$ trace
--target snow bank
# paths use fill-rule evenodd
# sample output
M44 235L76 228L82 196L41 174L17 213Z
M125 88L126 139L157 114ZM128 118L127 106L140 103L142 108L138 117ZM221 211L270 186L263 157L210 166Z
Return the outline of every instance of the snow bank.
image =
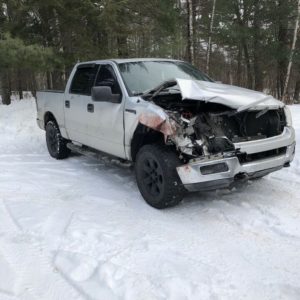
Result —
M0 153L6 153L17 152L22 148L26 151L33 153L38 153L45 152L44 132L37 127L36 118L36 105L35 100L33 98L25 100L19 101L14 100L10 106L0 105L0 135L1 139L0 146Z
M298 148L293 166L272 174L263 179L251 182L232 191L222 191L190 194L179 207L163 211L157 211L146 205L138 191L132 171L112 165L105 161L96 162L84 157L75 155L64 161L57 161L50 158L45 147L44 132L36 127L35 101L21 101L0 108L0 300L15 300L118 299L138 300L231 299L300 299L300 193L300 154ZM300 121L300 106L293 106L292 110L299 145Z

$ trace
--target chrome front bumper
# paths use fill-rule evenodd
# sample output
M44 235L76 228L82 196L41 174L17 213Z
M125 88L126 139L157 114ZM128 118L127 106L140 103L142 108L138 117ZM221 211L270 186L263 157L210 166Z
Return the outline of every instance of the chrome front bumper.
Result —
M295 134L294 129L290 127L286 127L282 135L266 139L235 144L236 149L240 149L241 152L249 154L253 154L286 147L286 151L285 154L257 160L245 163L240 163L239 159L235 156L231 157L217 157L206 159L195 160L185 165L178 167L177 170L179 177L186 188L191 191L206 190L228 187L236 180L240 178L252 178L259 177L280 169L289 164L293 160L295 153ZM226 170L205 175L201 170L204 167L214 166L219 164L226 165Z

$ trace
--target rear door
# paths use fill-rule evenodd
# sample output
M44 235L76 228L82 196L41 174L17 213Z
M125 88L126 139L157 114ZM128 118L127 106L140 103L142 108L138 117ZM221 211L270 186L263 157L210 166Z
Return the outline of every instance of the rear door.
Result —
M97 73L99 68L99 64L80 64L77 68L71 75L72 81L68 85L65 94L64 108L65 114L65 124L68 135L71 140L87 145L88 145L89 141L89 137L88 122L90 116L88 110L88 105L91 100L91 90L94 84Z

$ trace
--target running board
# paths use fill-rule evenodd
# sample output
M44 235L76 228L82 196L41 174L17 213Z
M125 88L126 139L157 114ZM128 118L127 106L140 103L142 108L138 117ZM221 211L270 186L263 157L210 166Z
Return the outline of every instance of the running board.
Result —
M67 148L71 150L73 152L83 155L95 160L100 160L105 161L108 159L110 162L119 166L128 168L132 166L132 162L120 159L108 154L94 149L89 147L76 145L72 143L67 143Z

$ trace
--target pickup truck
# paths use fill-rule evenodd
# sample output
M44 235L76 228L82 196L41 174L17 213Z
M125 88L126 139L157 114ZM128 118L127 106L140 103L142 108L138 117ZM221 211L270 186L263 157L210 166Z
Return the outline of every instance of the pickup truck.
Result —
M230 187L237 181L261 177L290 165L295 153L295 133L289 108L271 96L258 92L215 82L206 75L191 65L182 61L162 59L117 59L76 63L64 91L42 91L37 93L37 121L40 128L46 131L46 141L50 155L56 159L66 159L72 150L82 153L105 153L131 163L134 167L138 188L148 204L159 209L177 205L183 198L187 191L203 191Z

